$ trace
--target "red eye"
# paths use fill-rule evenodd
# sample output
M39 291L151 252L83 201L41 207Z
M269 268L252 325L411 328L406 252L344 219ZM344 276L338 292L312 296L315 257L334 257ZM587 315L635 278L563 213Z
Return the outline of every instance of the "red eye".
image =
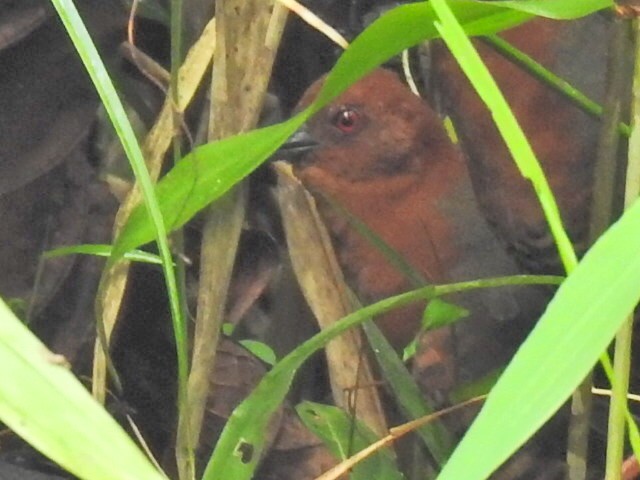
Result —
M333 118L332 122L338 129L344 133L348 134L354 132L357 127L360 120L360 116L359 112L351 108L343 108L336 113Z

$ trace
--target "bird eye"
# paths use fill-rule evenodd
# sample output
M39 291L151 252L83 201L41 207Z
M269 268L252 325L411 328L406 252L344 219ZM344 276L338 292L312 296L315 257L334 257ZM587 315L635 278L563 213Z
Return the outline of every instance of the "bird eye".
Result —
M355 131L358 126L360 119L360 113L356 110L352 108L343 108L336 112L332 119L332 124L336 127L342 132L346 134L349 134Z

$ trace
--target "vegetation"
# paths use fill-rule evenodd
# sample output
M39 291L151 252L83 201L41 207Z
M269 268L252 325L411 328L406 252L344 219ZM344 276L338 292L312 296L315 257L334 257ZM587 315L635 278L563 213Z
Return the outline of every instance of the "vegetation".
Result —
M52 0L89 72L125 147L144 200L133 209L114 242L106 270L119 264L127 253L151 241L157 242L171 304L178 352L181 421L188 423L194 407L189 401L189 361L180 277L170 251L168 236L213 202L228 201L230 193L312 115L359 78L389 58L425 40L442 37L489 106L522 174L534 184L568 274L542 318L488 395L480 413L437 477L442 480L486 478L545 423L578 387L600 358L610 378L614 398L608 443L616 446L606 478L620 478L620 460L627 430L636 455L640 450L637 428L626 407L628 360L629 317L640 295L640 258L637 240L640 236L640 204L629 201L625 214L603 234L579 263L563 229L555 202L531 148L501 94L466 35L491 35L526 21L535 15L559 19L572 19L613 7L611 0L521 0L490 2L432 0L394 8L368 27L341 56L313 104L285 122L210 142L188 153L154 187L139 146L112 84L71 0ZM4 304L0 304L0 362L3 366L3 378L0 384L0 419L32 445L76 476L87 479L151 479L164 477L73 376L61 360L47 351ZM373 304L353 313L309 340L275 364L251 395L238 406L225 428L206 469L203 479L225 478L238 480L251 478L265 446L270 415L282 404L296 372L307 358L339 334L377 314L407 303L477 286L458 284L426 287ZM193 474L193 445L187 437L181 475L186 478ZM629 165L636 165L640 157L634 118L629 146ZM605 352L617 332L622 332L616 352L616 365L626 371L614 370ZM629 199L638 193L629 182ZM249 445L252 453L248 458L241 454Z

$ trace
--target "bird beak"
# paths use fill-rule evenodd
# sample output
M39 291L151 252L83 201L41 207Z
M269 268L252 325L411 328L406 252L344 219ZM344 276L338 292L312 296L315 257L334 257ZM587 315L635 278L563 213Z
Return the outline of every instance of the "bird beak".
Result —
M315 141L307 129L305 125L304 125L288 138L281 146L273 156L276 159L280 159L290 161L294 161L302 156L309 151L314 149L319 145L317 141Z

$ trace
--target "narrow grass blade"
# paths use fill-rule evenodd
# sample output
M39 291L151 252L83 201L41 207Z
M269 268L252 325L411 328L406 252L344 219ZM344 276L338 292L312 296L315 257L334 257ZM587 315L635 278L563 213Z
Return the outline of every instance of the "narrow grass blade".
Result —
M44 258L54 258L68 255L79 254L106 257L111 256L112 246L105 244L83 244L57 248L48 251L43 254ZM158 255L140 250L134 250L123 255L125 260L136 261L144 263L155 264L163 263Z
M134 132L113 84L94 44L72 0L51 0L93 82L123 147L144 197L144 207L149 217L149 241L156 240L161 258L169 299L177 346L179 387L179 403L184 403L188 368L186 352L186 325L181 306L171 252L169 248L165 223L156 198L152 182L144 161L143 155ZM129 249L119 252L114 248L107 266L113 266Z

